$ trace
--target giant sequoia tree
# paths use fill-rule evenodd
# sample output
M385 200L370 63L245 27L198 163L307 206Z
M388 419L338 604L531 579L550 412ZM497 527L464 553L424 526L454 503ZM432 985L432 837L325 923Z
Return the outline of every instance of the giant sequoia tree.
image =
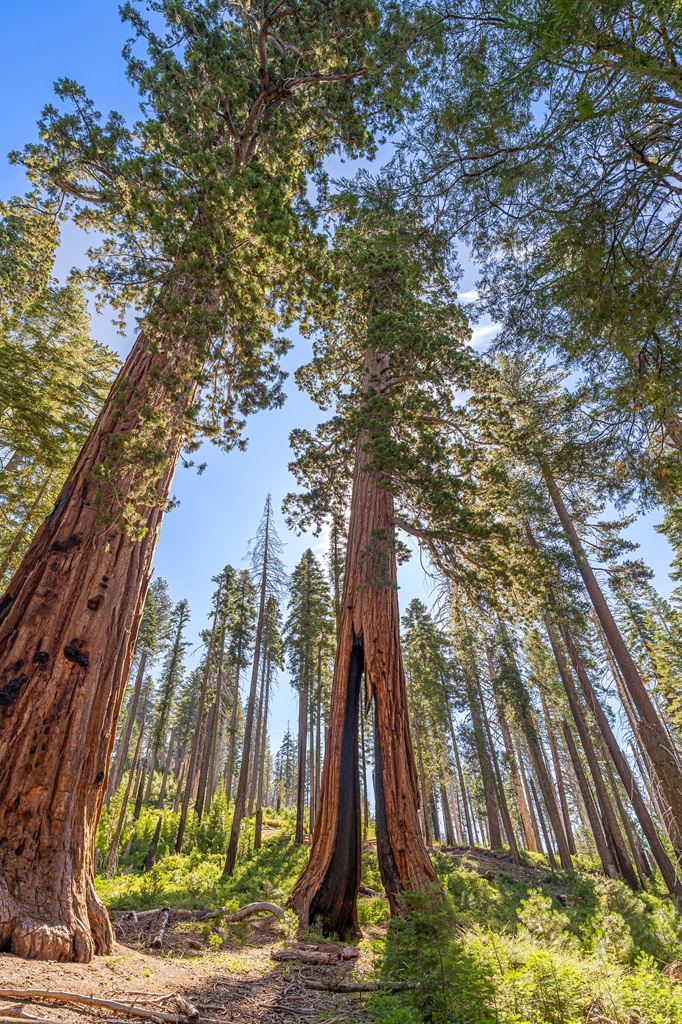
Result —
M0 947L28 957L86 961L111 949L112 928L92 884L93 837L102 802L115 727L150 576L152 558L179 453L203 429L227 446L238 443L243 415L281 400L276 356L286 346L272 334L275 320L296 301L305 275L291 272L309 252L305 202L306 177L326 151L340 145L357 152L370 145L366 114L376 95L374 40L384 39L377 8L368 0L346 4L260 5L149 0L150 22L133 3L122 8L135 36L125 51L128 75L142 97L142 120L128 128L116 113L103 120L77 84L62 80L57 91L67 110L45 108L37 141L22 156L29 175L44 197L105 236L92 270L107 295L124 306L134 302L144 315L139 335L49 517L35 536L0 605L0 833L13 838L0 846ZM383 72L379 81L391 92L390 74Z
M319 332L313 362L299 372L299 381L324 405L335 404L337 415L313 437L300 431L293 436L300 457L293 468L309 488L296 503L299 523L319 522L327 511L338 507L352 471L348 540L338 630L329 727L320 799L309 862L290 899L303 925L319 917L326 932L357 930L356 898L360 879L360 794L358 770L358 735L360 704L374 705L376 829L380 871L393 913L401 890L438 886L422 837L418 817L418 783L409 725L407 696L401 650L396 572L399 552L398 527L414 530L414 503L427 488L426 474L437 487L445 455L432 424L451 410L453 388L463 381L469 362L462 345L466 332L464 319L449 285L443 259L442 240L410 213L395 213L391 188L381 184L357 197L345 195L339 199L340 216L330 260L329 302L318 311ZM451 485L450 500L455 504L467 485Z

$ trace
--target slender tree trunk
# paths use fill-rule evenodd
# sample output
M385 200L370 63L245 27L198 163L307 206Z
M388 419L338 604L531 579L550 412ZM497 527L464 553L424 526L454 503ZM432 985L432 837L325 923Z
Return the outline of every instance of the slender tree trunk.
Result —
M508 654L514 664L518 681L518 691L515 696L515 708L520 724L524 731L532 763L551 825L555 835L562 868L569 871L574 870L560 811L555 795L553 783L544 758L531 708L530 699L516 662L511 642L504 622L500 619L500 625L507 644ZM531 788L534 784L530 778Z
M472 826L472 821L466 793L466 787L461 764L450 708L448 706L448 718L450 730L450 734L462 801L466 824L468 841L470 845L474 845L475 839Z
M567 722L561 721L566 745L586 810L590 828L601 863L605 874L613 879L617 878L617 867L612 853L607 843L600 816L585 773L573 735Z
M175 741L176 729L172 728L164 768L161 786L157 804L157 809L162 809L165 801L167 782L170 769Z
M447 846L454 846L456 840L451 809L449 804L446 786L444 779L441 775L439 778L439 790L445 833L445 838Z
M297 762L297 802L295 840L296 844L302 844L304 837L305 795L307 751L307 726L308 704L308 667L306 663L299 684L299 690Z
M563 777L563 772L552 721L545 695L540 686L541 702L555 775L565 829L570 852L572 856L576 854L576 850L569 809Z
M136 822L140 816L143 804L144 791L147 763L147 759L140 764L140 773L133 815L133 821Z
M496 790L494 774L482 722L482 713L480 703L480 690L478 683L469 678L465 678L466 692L470 713L475 746L481 771L481 779L483 786L490 842L491 848L502 847L502 836L500 826L498 800Z
M416 743L417 761L421 799L421 815L424 840L428 848L432 849L432 836L429 821L429 805L424 767L421 739L421 730L419 717L414 711L414 694L412 690L410 694L411 700L413 729Z
M319 915L326 932L358 931L357 902L361 863L360 806L358 751L358 719L361 677L365 669L367 696L375 702L375 785L377 846L380 871L393 914L400 910L395 896L407 888L434 889L440 887L421 836L418 817L417 777L409 726L406 690L400 643L393 498L377 472L369 471L368 436L361 435L357 442L350 515L349 536L332 692L332 702L319 808L308 865L295 886L290 901L304 927ZM363 389L375 389L389 365L371 347L366 352Z
M126 816L130 794L139 758L144 732L143 726L141 726L132 761L115 831L111 842L105 877L110 878L116 873L118 858L118 847Z
M269 549L270 510L268 505L265 532L259 611L254 650L251 683L246 714L242 756L227 853L222 877L228 877L233 874L237 855L240 830L246 808L247 789L249 772L258 675L265 620L265 608L267 593L267 580Z
M265 765L265 760L267 745L267 729L269 706L270 668L270 660L268 656L268 668L265 678L265 696L262 723L262 734L260 748L257 802L255 827L254 850L261 849L262 835L263 800Z
M225 787L228 807L232 796L232 786L234 770L235 746L239 692L240 675L241 649L238 658L235 670L235 678L229 730L228 750Z
M186 760L182 757L176 778L176 792L173 805L173 812L177 813L179 809L182 790L183 779L186 767Z
M193 734L180 815L180 820L174 849L176 853L181 853L187 817L198 762L200 737L211 665L211 658L217 625L220 600L220 592L217 597L213 617L211 631L206 657L199 698L195 728Z
M604 754L604 762L609 785L628 843L638 875L641 889L646 890L647 886L647 875L649 874L641 845L634 834L629 816L622 801L609 759L608 754Z
M544 848L539 826L535 812L534 803L529 785L529 780L526 770L520 736L517 735L516 740L518 755L518 762L522 781L526 797L530 820L533 831L535 847L535 851L544 855Z
M204 811L210 765L210 752L211 736L215 727L216 705L214 701L202 725L202 734L198 759L199 768L197 794L195 804L195 812L199 823L202 819Z
M625 842L621 833L614 807L607 790L586 719L576 691L572 677L560 646L559 639L547 613L543 617L556 663L561 677L571 711L589 767L597 796L597 802L601 812L606 840L614 859L615 865L626 883L633 889L638 889L637 876L630 860Z
M540 825L543 835L549 861L553 870L556 870L557 866L549 834L542 811L541 805L538 796L532 777L529 780L532 795Z
M497 789L498 804L507 838L513 864L520 864L519 850L507 801L491 730L482 695L479 686L479 694L481 698L481 713L486 732L495 781Z
M112 767L106 797L107 803L117 790L123 776L128 755L134 722L136 717L148 654L145 648L141 653L133 691L128 706L116 754Z
M260 755L262 722L264 700L265 680L265 676L268 658L265 651L262 659L261 678L258 700L258 708L256 716L256 730L255 741L253 745L253 754L249 793L246 816L250 819L253 815L257 792L258 772L258 768Z
M163 818L163 815L160 815L157 822L153 838L144 860L142 868L142 873L145 873L151 870L155 862L160 836Z
M635 663L624 641L594 573L588 562L583 546L553 476L547 466L543 464L541 468L550 495L569 542L589 596L639 717L638 731L678 828L682 832L682 769L668 740L667 734Z
M534 832L524 791L519 772L509 727L504 717L503 711L498 715L508 764L521 820L526 849L538 853Z
M366 740L365 727L365 718L364 709L360 709L360 761L362 784L362 834L364 839L367 838L369 823L369 804L367 774Z
M221 731L223 675L223 666L225 655L225 623L223 618L221 629L219 650L220 650L216 684L215 706L216 710L213 721L213 728L211 732L208 761L208 772L206 796L206 814L210 812L211 805L216 788L217 760L217 752L219 735Z
M669 892L682 896L682 885L664 848L626 759L623 754L589 680L570 633L566 626L561 626L562 634L575 669L587 704L593 714L634 810Z
M644 770L633 748L633 751L641 776L650 798L654 811L658 818L662 829L673 848L678 865L682 862L682 837L670 813L670 809L660 791L657 778L651 768L651 764L638 732L637 720L630 697L625 689L621 674L613 659L613 656L596 616L593 613L593 620L603 648L623 706L626 712L634 740L649 771ZM652 848L652 854L656 857Z

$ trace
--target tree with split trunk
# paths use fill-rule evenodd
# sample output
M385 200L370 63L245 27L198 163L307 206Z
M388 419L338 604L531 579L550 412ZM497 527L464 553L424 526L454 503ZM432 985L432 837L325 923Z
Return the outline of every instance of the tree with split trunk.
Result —
M239 443L245 414L283 401L277 358L289 345L274 329L291 312L311 278L301 267L317 248L304 207L309 174L328 151L342 147L357 154L372 146L371 127L379 89L393 91L392 65L374 75L378 50L383 58L396 22L384 28L373 2L235 7L218 1L162 2L147 5L126 4L122 12L134 35L125 52L128 75L142 97L142 118L129 128L117 113L103 120L77 83L63 79L56 88L65 112L48 105L40 122L39 137L20 157L44 199L105 236L89 275L122 310L134 302L143 317L139 335L48 519L38 531L0 604L0 832L14 837L0 852L0 947L28 957L86 961L111 949L113 931L92 883L94 834L101 807L116 723L151 574L151 563L180 451L204 431L229 448ZM410 73L403 57L399 74Z
M259 673L267 653L264 644L268 624L266 612L269 599L281 600L287 581L281 556L282 544L276 530L271 498L268 493L262 518L255 539L251 542L250 551L253 577L259 592L258 616L256 625L250 686L246 706L241 761L223 876L228 877L233 874L237 858L240 830L247 806L247 793L253 767L252 758L254 751L254 730Z
M366 183L357 194L346 192L336 199L338 220L327 271L330 283L311 319L318 332L312 362L298 372L298 381L324 406L335 405L336 416L313 434L296 430L291 438L297 455L294 470L306 491L286 502L291 518L299 527L320 526L329 512L344 506L350 488L349 524L328 732L320 798L308 864L289 900L304 926L320 917L325 933L358 931L356 901L360 876L361 838L358 742L360 703L374 708L375 793L377 845L381 875L393 914L399 910L398 895L407 888L437 889L437 881L424 844L418 819L419 787L411 736L399 628L396 565L403 552L396 529L421 534L413 503L426 493L446 456L432 423L452 409L452 389L462 382L471 361L461 345L466 329L443 263L443 239L423 226L411 211L395 212L395 198L389 182ZM452 487L444 499L459 505L464 483L456 495Z

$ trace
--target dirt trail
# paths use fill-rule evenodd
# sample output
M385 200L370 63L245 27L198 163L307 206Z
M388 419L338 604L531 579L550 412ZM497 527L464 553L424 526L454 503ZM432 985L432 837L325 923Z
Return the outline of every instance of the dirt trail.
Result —
M126 937L126 945L118 942L111 956L96 958L88 965L29 961L0 953L0 989L36 989L70 992L133 1003L146 1008L175 1012L177 1005L171 996L179 993L199 1010L198 1022L262 1022L266 1024L320 1024L343 1020L344 1024L360 1024L371 1019L363 1008L363 996L323 992L306 988L305 982L310 980L330 984L362 976L369 968L371 955L363 942L358 958L331 964L302 964L294 960L278 962L270 954L282 948L283 932L269 921L253 921L239 931L238 941L227 939L220 949L212 949L198 926L179 925L169 929L162 954L150 952L145 946L145 931ZM28 1013L69 1024L86 1021L133 1021L138 1019L106 1010L55 1002L0 999L0 1008L21 1001ZM343 948L325 942L316 948L333 956Z

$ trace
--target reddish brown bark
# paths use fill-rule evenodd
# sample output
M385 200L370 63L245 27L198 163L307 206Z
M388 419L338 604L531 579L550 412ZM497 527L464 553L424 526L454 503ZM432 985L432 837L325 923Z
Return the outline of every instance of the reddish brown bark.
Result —
M653 855L658 865L666 885L671 894L682 895L682 886L676 874L675 869L662 844L629 765L619 745L587 675L568 628L562 625L562 634L578 677L587 704L591 710L628 795Z
M101 809L115 729L151 574L152 560L182 440L180 420L194 398L195 386L186 380L183 392L170 395L165 382L187 361L192 342L176 338L165 347L158 328L153 340L142 330L64 486L54 512L39 529L0 604L0 920L0 948L30 958L85 961L112 948L112 927L92 885L94 837ZM135 468L121 468L113 489L92 479L96 465L111 464L111 438L125 439L140 431L144 407L171 415L164 457L159 463L153 506L137 509L147 529L141 540L121 531L119 502L137 483ZM188 289L178 282L175 295L189 301Z
M682 769L670 744L667 734L635 663L615 621L596 577L588 561L580 539L552 474L547 466L543 465L542 472L550 495L567 537L587 591L639 718L637 730L678 828L682 832Z
M406 687L401 651L397 586L393 497L378 473L368 470L367 436L361 435L357 441L347 553L332 690L331 707L319 806L308 864L295 886L289 904L297 913L303 927L320 915L325 932L358 931L356 908L361 856L358 721L361 676L364 668L368 697L375 702L375 785L377 844L380 870L393 914L398 910L396 895L408 888L438 888L438 882L422 838L418 815L418 785L408 717ZM365 361L365 387L375 386L385 369L378 354L369 348Z
M548 615L545 612L544 621L552 649L563 684L571 711L590 770L601 812L606 839L618 870L627 884L634 889L638 888L638 880L628 854L626 845L621 833L614 807L604 781L597 755L569 668L560 645L560 641Z

